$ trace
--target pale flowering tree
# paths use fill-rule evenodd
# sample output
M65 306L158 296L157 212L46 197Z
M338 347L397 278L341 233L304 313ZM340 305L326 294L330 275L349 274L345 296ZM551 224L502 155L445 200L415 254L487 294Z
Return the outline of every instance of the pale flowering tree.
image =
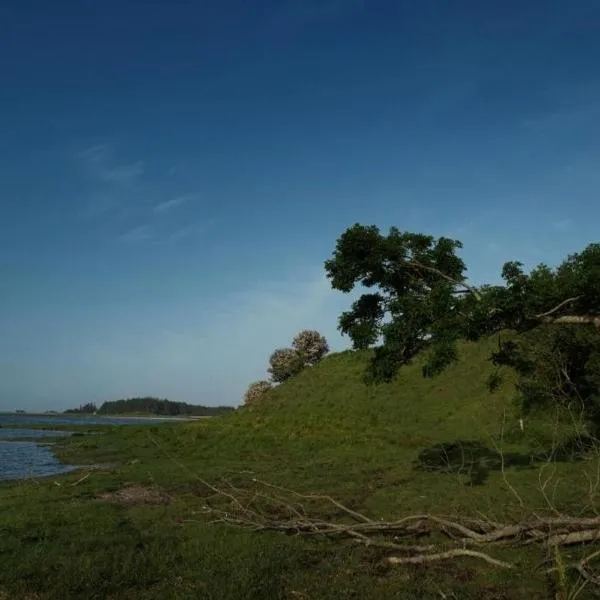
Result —
M272 384L268 381L262 380L250 384L244 396L244 404L247 406L251 406L255 404L264 394L272 388Z
M269 358L269 362L270 366L268 370L272 380L277 383L280 383L299 373L305 367L305 359L298 351L292 348L281 348L275 350Z
M329 346L325 337L315 330L303 330L295 336L292 346L297 352L303 356L305 363L313 365L320 361L329 351Z

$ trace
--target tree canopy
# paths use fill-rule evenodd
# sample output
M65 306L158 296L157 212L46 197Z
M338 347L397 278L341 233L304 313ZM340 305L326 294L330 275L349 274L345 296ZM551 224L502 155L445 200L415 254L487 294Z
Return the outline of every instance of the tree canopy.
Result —
M273 382L280 383L301 372L305 365L305 361L302 355L294 348L278 348L273 352L269 358L269 365L268 372Z
M272 382L264 380L260 380L250 384L244 396L244 405L251 406L257 403L272 387Z
M329 351L329 346L325 337L315 330L303 330L294 337L292 344L292 348L298 352L303 357L306 364L313 365L319 362Z
M500 342L499 349L491 358L496 365L508 365L516 369L524 407L550 401L583 402L587 415L596 420L600 417L600 323L600 244L590 244L582 252L570 255L556 269L542 263L527 273L519 261L506 262L501 270L503 284L472 286L466 278L466 265L457 253L463 247L459 240L401 231L393 226L387 235L382 235L377 227L355 224L341 235L331 258L324 263L333 288L348 293L360 285L370 289L339 317L339 330L350 337L355 349L375 348L367 377L370 382L392 381L402 366L423 351L427 358L423 370L424 376L434 376L457 359L457 341L474 340L495 333L511 330L515 334Z

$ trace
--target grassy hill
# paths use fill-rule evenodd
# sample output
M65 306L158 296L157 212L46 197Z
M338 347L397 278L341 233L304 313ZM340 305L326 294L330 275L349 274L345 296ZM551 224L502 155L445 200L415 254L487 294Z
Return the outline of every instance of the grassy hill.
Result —
M495 340L461 346L461 361L437 378L423 379L418 361L402 370L395 383L366 387L361 378L370 353L350 352L334 354L268 393L257 406L201 422L132 427L95 428L104 434L79 436L58 442L57 453L70 463L105 466L47 480L0 486L0 597L55 598L251 598L555 598L543 569L535 568L543 557L538 548L501 549L494 554L517 565L512 571L499 570L466 557L425 566L382 567L382 551L340 542L245 530L212 523L202 509L211 493L207 482L247 501L256 479L299 492L327 494L372 518L390 520L416 513L481 516L500 521L517 520L532 513L547 514L561 510L591 513L595 501L598 460L594 453L574 462L568 442L581 433L571 415L539 414L525 419L524 432L520 430L511 377L492 395L485 384L493 368L487 359ZM334 506L326 503L314 508L326 519L341 519ZM578 550L566 552L565 562L577 556Z

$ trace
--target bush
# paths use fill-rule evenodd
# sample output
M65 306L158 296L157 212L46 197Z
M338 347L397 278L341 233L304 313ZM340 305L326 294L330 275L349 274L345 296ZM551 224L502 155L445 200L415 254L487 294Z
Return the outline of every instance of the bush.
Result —
M262 380L250 384L244 396L244 405L253 405L268 391L272 388L272 384L268 381Z
M274 382L280 383L299 373L305 367L305 359L298 351L292 348L281 348L275 350L269 358L270 367L268 370Z
M310 364L315 364L321 360L329 351L328 343L325 337L315 330L303 330L295 336L292 346L297 352L303 356L305 363Z

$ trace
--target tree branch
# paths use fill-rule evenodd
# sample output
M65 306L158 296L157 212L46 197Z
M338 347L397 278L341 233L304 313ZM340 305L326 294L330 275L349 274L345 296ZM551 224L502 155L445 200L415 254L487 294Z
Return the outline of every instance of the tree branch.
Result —
M514 566L481 550L485 547L494 548L510 546L537 545L541 549L600 541L600 517L573 517L565 515L543 517L533 514L531 519L515 523L498 523L487 519L437 515L425 513L408 515L394 521L381 521L354 510L328 495L299 492L253 478L251 489L244 490L227 483L217 486L208 484L207 489L218 494L205 501L222 503L211 506L205 505L200 512L213 518L209 521L247 529L254 532L269 531L306 537L325 537L390 552L383 560L390 565L422 564L464 557L479 559L495 567L510 569ZM594 553L580 563L571 566L591 583L600 585L600 580L586 570L587 563L598 554ZM310 514L308 501L312 510L327 515L334 507L341 521ZM431 543L411 544L410 539L432 537ZM306 501L307 505L299 504L299 500Z
M576 315L566 315L555 318L549 317L544 317L541 321L551 324L592 324L596 327L600 328L600 316Z
M424 264L419 261L413 259L408 261L404 261L405 264L409 266L418 268L437 274L438 276L455 285L461 286L464 288L464 292L472 294L479 302L482 298L480 292L474 287L467 284L463 281L454 279L438 269Z
M535 315L535 319L539 319L550 316L565 306L573 303L580 299L581 295L569 298L561 302L553 308L543 313Z
M387 558L387 562L394 565L409 564L419 564L441 560L445 560L456 557L467 556L481 559L492 565L508 569L514 568L512 564L495 559L484 553L466 549L454 549L449 551L432 554L427 554L418 556L404 557L391 556Z

